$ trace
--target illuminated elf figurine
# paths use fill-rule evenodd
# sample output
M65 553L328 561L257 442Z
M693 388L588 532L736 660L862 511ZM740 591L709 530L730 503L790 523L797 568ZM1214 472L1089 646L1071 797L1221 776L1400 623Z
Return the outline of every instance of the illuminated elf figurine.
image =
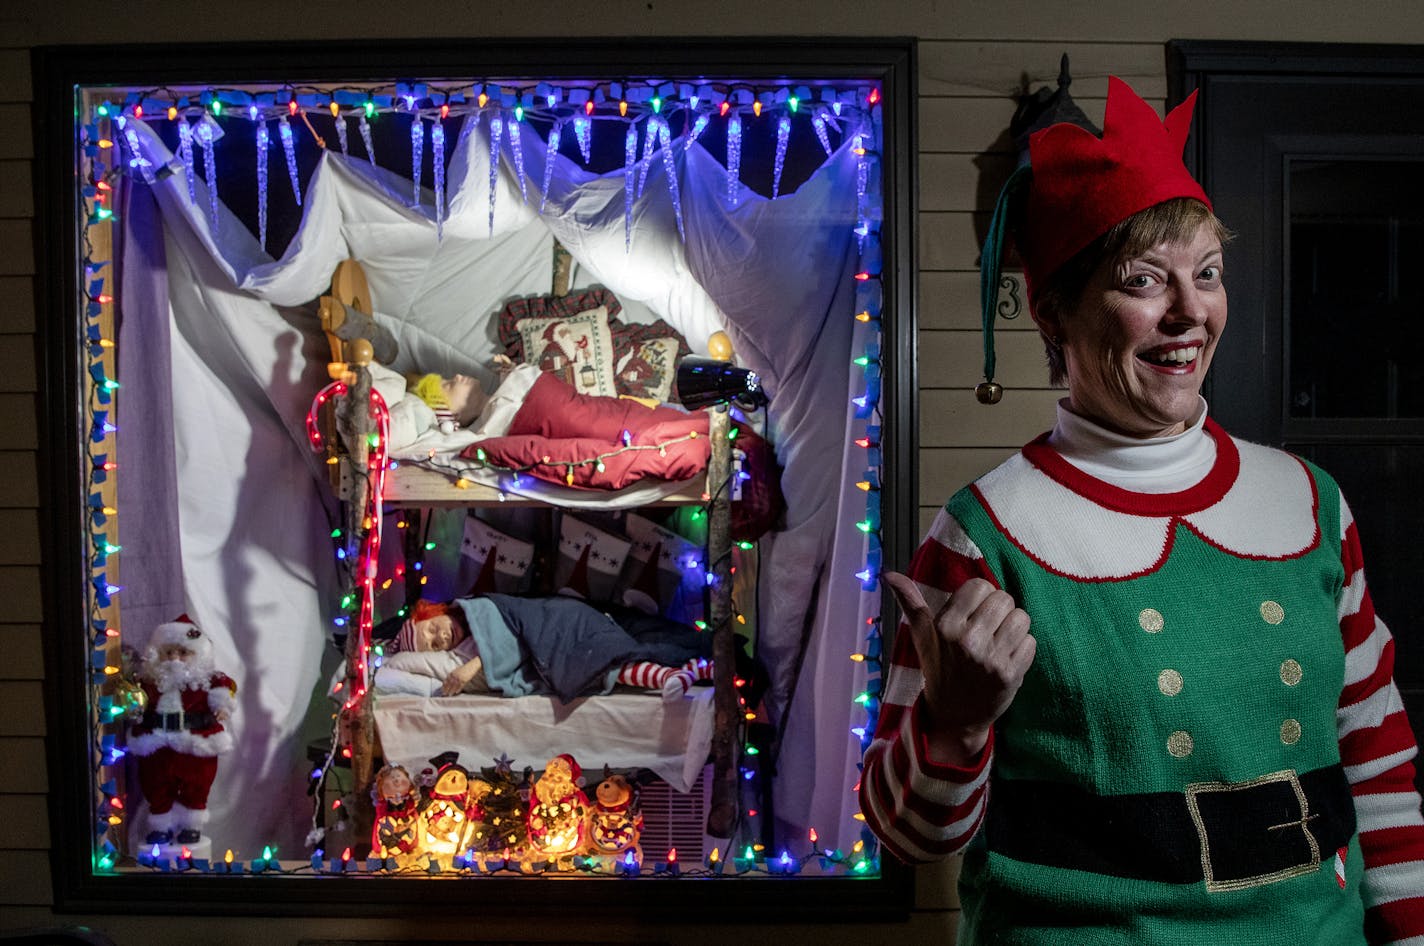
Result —
M589 802L581 787L583 783L581 769L571 755L560 754L549 761L543 774L534 785L534 796L528 813L528 839L531 851L563 866L572 862L572 856L584 847L589 813Z
M471 826L479 816L478 798L488 790L488 784L479 779L471 779L469 771L456 762L459 753L448 751L430 760L437 770L434 782L429 788L426 802L420 813L417 831L418 849L433 859L447 859L465 852L469 844Z
M186 614L155 629L145 652L138 679L147 699L143 716L130 730L128 748L138 759L139 782L149 808L147 844L168 845L174 842L191 847L201 839L200 829L206 822L209 791L217 770L218 755L233 747L232 735L224 726L233 708L237 685L230 677L215 670L212 640Z
M374 856L395 859L398 867L407 867L416 853L419 792L404 767L397 764L387 764L376 773L372 789L375 815L372 830L372 851Z
M643 816L640 810L638 785L623 775L614 773L605 764L603 779L595 788L593 809L590 814L587 847L588 854L599 856L609 856L612 860L623 861L628 851L632 851L636 863L642 864L640 838L643 827Z

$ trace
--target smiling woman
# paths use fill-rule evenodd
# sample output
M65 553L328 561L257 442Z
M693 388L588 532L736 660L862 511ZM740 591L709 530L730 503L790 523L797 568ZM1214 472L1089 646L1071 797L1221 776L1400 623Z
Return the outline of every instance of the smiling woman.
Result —
M1235 439L1210 420L1200 390L1227 319L1220 224L1181 161L1193 99L1161 119L1124 84L1111 79L1103 135L1061 122L1031 135L1027 210L1015 236L1054 374L1069 384L1053 430L947 501L904 576L886 574L904 613L876 739L868 751L861 791L867 820L900 858L923 862L963 851L961 942L1056 943L1071 926L1075 943L1293 940L1342 944L1417 942L1424 934L1424 824L1413 779L1416 744L1393 681L1393 642L1370 604L1357 528L1337 485L1323 470L1285 452Z

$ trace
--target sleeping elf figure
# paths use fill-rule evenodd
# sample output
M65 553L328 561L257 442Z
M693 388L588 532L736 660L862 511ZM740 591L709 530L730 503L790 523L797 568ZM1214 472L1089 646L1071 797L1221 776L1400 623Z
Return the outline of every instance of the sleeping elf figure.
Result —
M234 706L236 682L214 668L213 642L186 614L156 628L145 652L139 680L147 699L143 717L129 730L128 751L137 758L139 782L149 810L147 844L192 846L201 840L200 828L206 823L208 795L217 770L218 756L232 747L232 735L225 727Z

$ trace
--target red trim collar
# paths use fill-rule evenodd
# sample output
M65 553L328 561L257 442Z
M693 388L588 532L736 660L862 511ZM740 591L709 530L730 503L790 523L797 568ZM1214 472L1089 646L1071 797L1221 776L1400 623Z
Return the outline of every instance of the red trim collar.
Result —
M1045 432L1023 447L1021 452L1030 463L1059 484L1105 508L1129 514L1151 517L1186 516L1208 508L1220 501L1236 480L1240 469L1240 456L1232 438L1208 416L1203 427L1216 443L1216 459L1211 470L1200 482L1185 490L1169 493L1141 493L1122 488L1093 477L1074 466L1047 442L1051 432Z

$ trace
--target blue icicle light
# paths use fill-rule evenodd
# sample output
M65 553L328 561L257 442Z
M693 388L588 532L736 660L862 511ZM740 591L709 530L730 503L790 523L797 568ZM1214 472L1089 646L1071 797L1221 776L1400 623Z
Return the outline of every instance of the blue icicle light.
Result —
M625 194L625 252L629 250L631 245L631 225L635 192L635 171L638 139L636 127L630 123L625 138L625 163L624 172Z
M664 168L670 200L673 206L680 239L685 240L684 226L675 161L670 144L671 135L667 121L659 116L654 119L658 124L658 134L662 152Z
M217 230L219 217L218 210L217 174L213 143L213 134L211 126L206 119L198 124L196 135L204 153L206 174L208 179L208 185L210 216L213 228Z
M185 169L185 175L188 192L191 203L196 203L196 182L195 161L193 149L193 135L192 126L185 120L180 120L178 125L180 138L179 153Z
M417 114L413 118L411 129L412 175L413 186L412 207L419 207L421 200L421 189L424 136L424 123Z
M499 164L500 147L504 129L504 121L501 115L496 111L491 118L489 165L489 231L492 236L496 201L496 194Z
M289 178L297 207L302 205L293 134L289 123L286 117L282 115L279 119L279 133L284 151Z
M445 215L445 183L444 150L445 137L442 122L437 119L433 122L431 132L433 155L435 190L435 210L437 230L437 239L443 239L443 222Z
M777 141L774 164L774 171L772 195L773 199L779 196L779 189L788 146L791 123L789 115L783 114L778 122Z
M739 174L740 170L742 126L739 113L733 113L728 123L727 144L727 199L729 205L735 207L738 201L740 193L740 185Z
M370 164L374 168L376 164L371 132L366 116L361 114L358 120L359 131L365 147Z
M259 242L264 249L267 242L268 212L268 160L269 134L266 122L262 121L258 125L256 135L256 168L258 191Z
M563 122L556 122L551 131L548 138L541 199L538 212L543 213L551 186L555 162L559 151Z

